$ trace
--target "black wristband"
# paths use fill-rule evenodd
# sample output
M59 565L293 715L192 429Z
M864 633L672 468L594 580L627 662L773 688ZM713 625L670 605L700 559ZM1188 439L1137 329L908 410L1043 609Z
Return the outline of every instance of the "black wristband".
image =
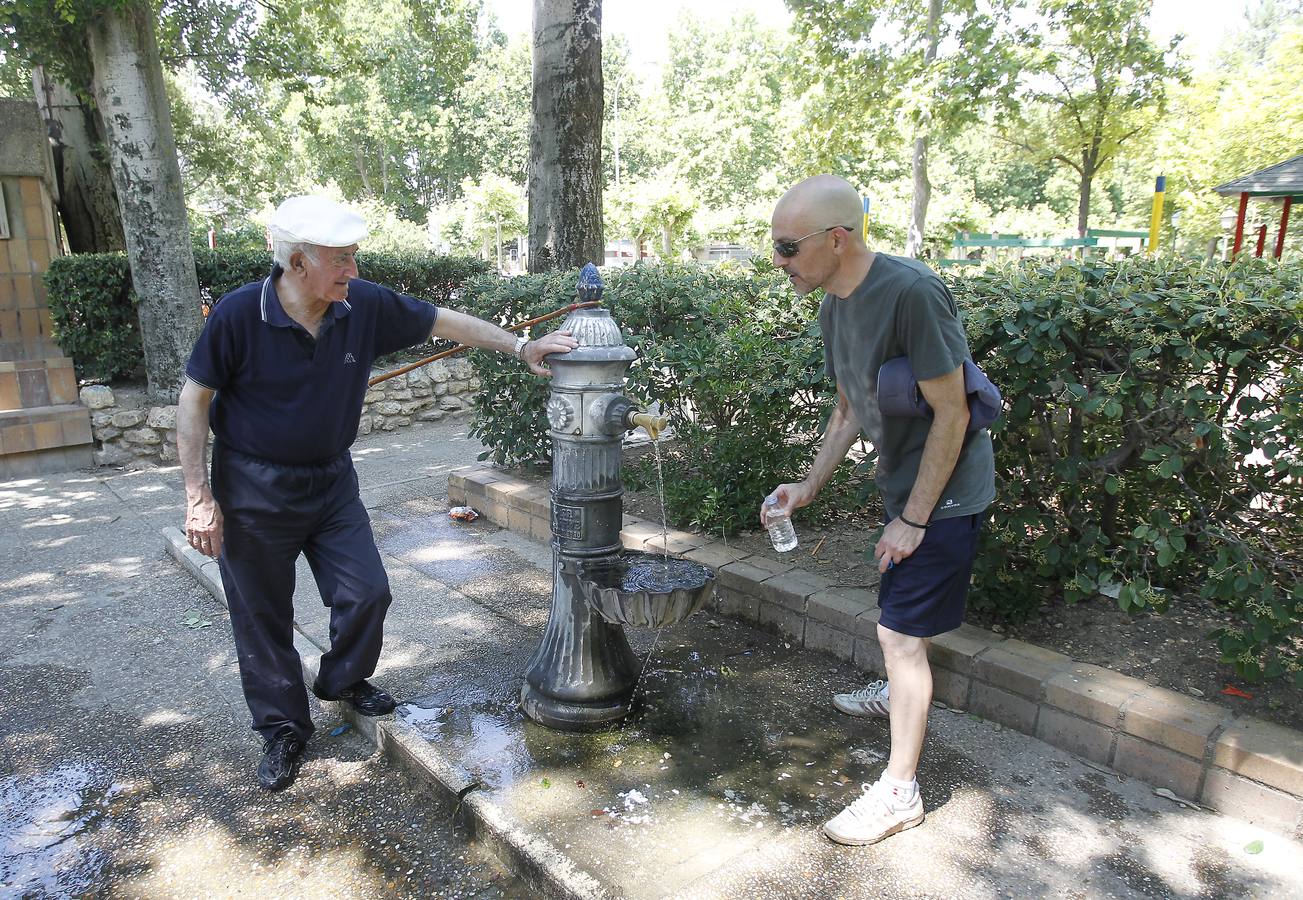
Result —
M911 527L922 530L926 530L929 526L928 524L917 524L905 518L903 514L897 518L905 524Z

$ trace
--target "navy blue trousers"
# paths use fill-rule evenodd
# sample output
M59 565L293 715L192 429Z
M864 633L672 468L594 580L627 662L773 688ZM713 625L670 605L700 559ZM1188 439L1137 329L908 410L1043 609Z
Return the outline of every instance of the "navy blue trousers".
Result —
M219 561L232 622L244 695L252 716L252 728L268 740L287 725L306 740L313 730L299 656L293 645L293 600L296 560L301 552L306 556L326 607L330 607L330 650L322 656L318 681L325 693L333 695L374 673L382 646L384 617L393 598L360 496L356 473L348 452L323 464L283 465L214 446L211 488L224 516L224 545Z

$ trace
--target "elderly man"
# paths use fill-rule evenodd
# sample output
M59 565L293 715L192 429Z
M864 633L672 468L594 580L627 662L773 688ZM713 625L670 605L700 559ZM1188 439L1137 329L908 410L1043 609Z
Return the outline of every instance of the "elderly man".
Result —
M256 729L266 742L257 777L264 788L278 791L294 781L306 741L313 731L300 661L293 645L293 597L296 557L305 554L330 615L331 649L323 655L313 690L319 698L348 702L364 715L383 715L396 707L394 697L368 683L380 655L384 617L392 599L348 449L354 440L373 359L437 336L518 356L538 375L549 375L542 358L578 345L566 332L528 342L478 318L434 306L358 278L356 250L368 230L362 218L324 197L291 197L276 210L271 223L274 263L270 276L227 294L214 308L188 362L178 413L178 450L187 490L186 531L191 546L219 561L233 627L244 693ZM215 435L210 483L204 462L209 424Z
M827 371L837 383L837 401L810 472L802 482L776 487L781 515L810 503L863 432L878 452L875 475L887 521L874 550L880 572L878 635L889 679L834 698L836 708L851 715L890 716L891 749L888 764L879 781L823 827L827 837L841 844L870 844L924 821L916 776L933 688L927 653L929 638L960 626L983 511L994 498L993 454L988 431L967 432L969 417L963 371L969 352L954 300L940 279L922 263L869 250L859 234L860 195L846 180L823 174L801 182L782 197L772 216L773 259L802 296L820 288L825 292L819 312ZM883 416L877 404L878 371L886 360L907 356L921 391L934 412L931 419Z

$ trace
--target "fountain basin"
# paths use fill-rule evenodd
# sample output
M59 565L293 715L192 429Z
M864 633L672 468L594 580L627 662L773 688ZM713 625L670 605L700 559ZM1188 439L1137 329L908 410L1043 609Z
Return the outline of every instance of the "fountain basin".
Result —
M609 623L654 628L678 624L702 608L714 593L715 575L707 566L689 560L630 550L611 561L588 563L581 566L579 581L584 597L590 607Z

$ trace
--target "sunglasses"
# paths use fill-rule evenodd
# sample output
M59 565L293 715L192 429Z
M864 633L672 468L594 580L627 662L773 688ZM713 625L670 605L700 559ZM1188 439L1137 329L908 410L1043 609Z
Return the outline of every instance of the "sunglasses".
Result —
M854 226L833 225L823 229L813 232L795 240L773 242L773 248L775 253L785 258L791 258L799 254L799 243L811 237L829 232L837 228L843 228L849 232L853 232Z

